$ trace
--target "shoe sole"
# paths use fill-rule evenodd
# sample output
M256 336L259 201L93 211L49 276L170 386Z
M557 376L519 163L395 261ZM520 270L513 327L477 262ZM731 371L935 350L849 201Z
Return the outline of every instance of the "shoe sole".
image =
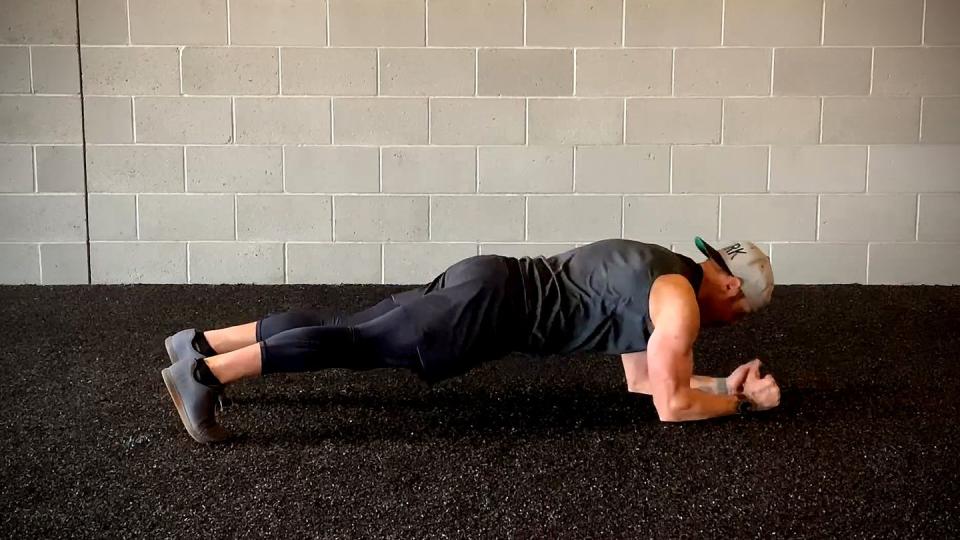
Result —
M171 368L164 368L161 373L167 390L173 401L182 423L191 437L196 441L202 443L206 443L217 442L217 440L206 437L192 426L186 414L181 397L175 386L171 372Z

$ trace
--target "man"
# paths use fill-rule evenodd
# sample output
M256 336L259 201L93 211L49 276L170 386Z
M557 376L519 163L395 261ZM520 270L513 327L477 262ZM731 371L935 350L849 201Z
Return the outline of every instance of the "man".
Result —
M621 354L628 390L651 395L661 421L687 421L772 408L779 404L780 390L771 374L761 378L759 359L740 366L726 379L693 375L692 347L701 326L731 324L769 304L774 283L769 258L751 242L736 242L718 251L696 236L696 247L709 258L699 264L662 246L625 239L605 239L549 257L472 256L455 263L424 286L391 295L373 307L352 315L326 318L313 309L271 314L254 322L205 332L187 328L167 338L164 344L173 364L161 373L184 427L197 442L218 442L230 436L216 421L215 406L227 383L278 372L302 372L334 367L361 370L389 367L410 368L429 384L465 373L477 365L515 351L537 354L563 354L587 351Z

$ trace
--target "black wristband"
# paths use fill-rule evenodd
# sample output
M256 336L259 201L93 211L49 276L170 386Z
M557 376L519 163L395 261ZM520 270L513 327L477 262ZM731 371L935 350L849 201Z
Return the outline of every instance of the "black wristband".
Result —
M741 393L736 393L737 400L737 404L736 408L737 414L743 415L749 413L754 412L754 405L745 395Z

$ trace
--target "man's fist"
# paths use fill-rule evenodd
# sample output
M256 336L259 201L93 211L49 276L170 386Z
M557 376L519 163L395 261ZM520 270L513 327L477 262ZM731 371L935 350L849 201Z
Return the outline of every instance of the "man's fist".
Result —
M749 365L746 378L743 384L743 394L753 403L756 410L767 410L779 405L781 394L780 389L771 373L761 378L759 371L759 360L755 360L755 365L752 361Z
M758 359L755 359L750 362L738 366L726 379L727 393L731 395L743 392L743 386L751 370L755 370L757 379L759 376L759 368L762 362Z

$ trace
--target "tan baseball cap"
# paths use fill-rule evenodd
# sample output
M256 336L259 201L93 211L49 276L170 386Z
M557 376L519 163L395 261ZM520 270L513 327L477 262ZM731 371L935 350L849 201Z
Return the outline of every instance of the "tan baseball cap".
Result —
M716 250L701 238L697 236L694 241L698 249L705 255L714 261L723 269L730 274L742 280L742 290L750 306L752 313L758 311L770 303L774 286L774 278L769 257L753 243L748 241L741 241L733 242Z

